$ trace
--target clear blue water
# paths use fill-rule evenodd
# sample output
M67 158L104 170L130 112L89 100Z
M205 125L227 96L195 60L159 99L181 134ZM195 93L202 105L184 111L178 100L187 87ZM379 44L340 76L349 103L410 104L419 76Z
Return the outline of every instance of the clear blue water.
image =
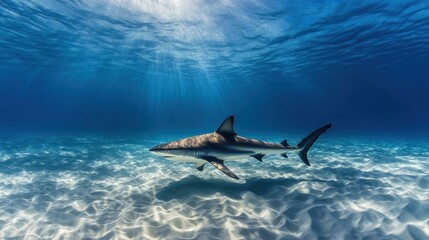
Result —
M424 239L429 237L428 194L429 132L429 4L428 0L362 1L212 1L50 0L1 0L0 9L0 238L81 239L195 238L210 239ZM333 123L333 128L321 137L310 152L311 167L304 166L295 155L286 159L270 155L261 163L252 158L227 164L242 179L235 183L210 166L201 173L191 165L168 161L147 152L152 146L181 137L214 131L223 119L235 114L237 134L280 143L286 137L293 145L311 131L327 123Z

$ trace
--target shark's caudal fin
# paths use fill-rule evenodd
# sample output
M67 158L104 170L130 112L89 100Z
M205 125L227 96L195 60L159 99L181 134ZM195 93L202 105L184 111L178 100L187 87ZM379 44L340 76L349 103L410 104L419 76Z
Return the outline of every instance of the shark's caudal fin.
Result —
M328 124L316 130L303 139L301 141L297 146L300 150L298 151L298 155L303 162L307 165L310 166L310 165L309 161L307 157L307 153L311 147L321 134L325 132L325 131L333 125L329 124Z

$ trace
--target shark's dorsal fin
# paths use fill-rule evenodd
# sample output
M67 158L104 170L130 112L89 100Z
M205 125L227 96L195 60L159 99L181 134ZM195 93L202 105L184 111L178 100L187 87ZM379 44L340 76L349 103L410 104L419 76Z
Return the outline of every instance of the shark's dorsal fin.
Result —
M289 145L287 140L285 140L280 143L280 144L284 146L285 147L290 147L290 145Z
M232 114L231 116L224 120L217 130L215 131L218 133L224 136L233 136L237 135L233 129L234 120L234 116Z

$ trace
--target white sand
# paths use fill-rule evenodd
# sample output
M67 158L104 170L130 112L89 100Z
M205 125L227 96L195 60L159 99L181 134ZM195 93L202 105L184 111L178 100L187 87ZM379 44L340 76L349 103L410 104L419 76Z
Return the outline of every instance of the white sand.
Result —
M253 158L226 163L241 179L237 181L230 179L210 165L201 173L190 164L172 162L150 154L147 149L159 142L130 139L65 138L0 140L0 239L14 238L35 239L248 239L429 239L429 144L420 142L369 140L361 139L357 140L323 137L308 155L313 166L307 167L292 153L288 160L278 156L267 156L262 164ZM281 138L264 139L276 141Z

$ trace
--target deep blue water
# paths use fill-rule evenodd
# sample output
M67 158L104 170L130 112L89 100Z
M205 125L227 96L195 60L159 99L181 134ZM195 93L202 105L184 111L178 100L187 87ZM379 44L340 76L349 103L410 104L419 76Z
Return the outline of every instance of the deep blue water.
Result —
M20 1L2 0L0 6L0 127L7 130L13 126L17 128L76 130L111 132L193 131L196 123L208 130L231 114L235 114L245 130L282 132L307 129L328 122L333 122L338 132L389 132L400 133L429 131L428 93L429 85L429 38L428 1L344 1L336 3L329 1L253 1L246 3L231 1L193 1L185 3L178 1L131 1L121 0L99 1Z
M131 239L141 238L260 239L422 239L429 237L428 151L429 113L429 0L361 1L273 1L191 0L187 1L85 0L0 0L0 238ZM321 137L310 152L311 167L306 167L293 155L287 160L271 155L262 164L252 159L234 162L229 165L242 179L238 182L231 181L211 167L200 173L191 165L168 161L147 152L152 146L181 137L214 131L222 121L232 113L236 118L235 130L241 135L279 142L287 138L294 144L311 131L327 123L332 123L334 127Z

